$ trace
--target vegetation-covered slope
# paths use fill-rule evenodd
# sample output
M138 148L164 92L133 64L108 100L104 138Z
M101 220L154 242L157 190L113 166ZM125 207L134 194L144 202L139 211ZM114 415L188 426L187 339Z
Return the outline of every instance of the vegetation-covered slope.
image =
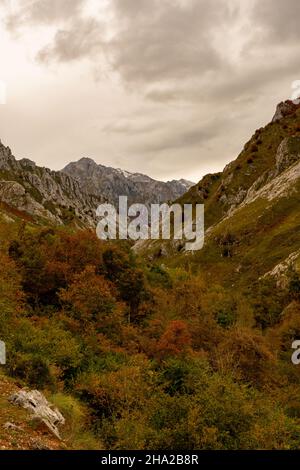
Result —
M204 203L206 208L206 228L216 223L230 211L239 206L245 199L250 189L257 189L273 178L294 163L299 162L300 147L298 137L300 137L300 105L295 105L290 108L288 113L284 113L280 119L274 119L266 127L258 129L244 147L238 158L225 167L223 173L208 175L181 198L180 203ZM280 166L277 165L278 149L281 143L289 137L296 144L296 148L290 148L291 153L296 154L298 159L287 161ZM279 109L285 109L286 103L279 104Z
M41 228L1 221L0 336L7 344L8 362L3 371L23 385L41 390L57 405L66 418L66 428L62 431L63 443L58 444L68 448L137 449L179 449L298 448L300 440L300 377L298 368L291 363L291 343L300 332L299 311L300 278L294 273L285 287L276 289L272 283L265 282L246 291L238 290L222 280L207 282L207 275L179 268L166 268L146 263L134 256L126 244L107 244L99 241L92 232L73 233L51 228ZM5 407L0 413L8 413Z
M161 262L161 255L166 255L164 262L173 266L186 266L202 272L212 280L230 285L234 284L235 288L244 287L269 273L275 276L279 282L284 282L284 273L296 266L300 253L300 223L299 212L300 188L300 107L287 102L279 105L275 119L265 127L256 131L237 159L228 165L222 173L207 176L180 199L179 203L204 203L206 232L204 249L192 254L185 253L182 249L183 244L177 243L146 242L139 245L136 250ZM289 109L287 113L279 114L281 109Z

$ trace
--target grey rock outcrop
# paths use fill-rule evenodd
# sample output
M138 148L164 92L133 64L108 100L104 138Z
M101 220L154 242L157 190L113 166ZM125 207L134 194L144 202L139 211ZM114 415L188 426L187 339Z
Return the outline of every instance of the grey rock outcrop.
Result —
M299 100L297 100L297 102L290 101L292 100L287 100L287 101L279 103L276 109L276 110L275 114L272 120L272 122L276 122L287 116L292 114L300 107Z
M40 421L45 424L52 434L54 434L60 440L59 427L65 424L65 420L63 416L58 409L49 403L42 393L36 390L31 391L21 390L20 391L12 395L9 399L10 402L27 410L31 413L32 418Z
M8 431L22 431L22 427L18 426L13 423L9 422L6 422L3 426L4 429Z
M284 139L279 146L277 151L276 160L276 170L277 174L279 174L300 160L300 136L289 137Z
M35 219L42 219L57 224L63 224L73 222L80 226L84 226L91 227L95 225L96 219L96 208L104 199L100 196L94 196L87 193L76 180L64 173L55 171L37 166L35 163L28 159L16 160L9 147L5 147L0 141L0 202L5 203L8 207L31 216Z

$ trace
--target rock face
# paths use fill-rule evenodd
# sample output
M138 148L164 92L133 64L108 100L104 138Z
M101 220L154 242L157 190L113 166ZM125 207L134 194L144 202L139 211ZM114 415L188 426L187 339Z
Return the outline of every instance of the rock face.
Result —
M300 178L300 137L296 136L283 139L277 150L274 168L265 171L253 184L245 193L243 198L239 203L234 205L233 209L239 208L251 203L260 198L264 198L270 201L279 197L288 196L290 192L292 192L294 186ZM228 212L232 215L232 210Z
M22 390L12 395L9 399L10 402L27 410L32 414L32 418L40 421L45 424L48 429L60 440L60 436L58 428L65 424L65 420L59 410L50 404L46 399L43 394L36 390L30 391Z
M47 168L38 167L35 163L28 159L16 160L12 154L10 148L4 146L0 141L0 201L10 207L22 213L28 214L34 218L52 222L58 224L64 224L73 221L78 225L93 226L96 220L95 209L104 200L100 196L96 197L85 192L80 186L78 182L64 173L53 171Z
M276 156L276 173L279 174L296 163L300 161L300 136L295 136L293 137L285 138L281 143L278 148Z
M21 427L14 424L15 423L8 422L4 424L3 428L6 430L18 431L22 431L22 428Z
M288 100L279 104L278 105L275 114L272 120L272 122L276 122L281 120L283 118L292 114L300 107L299 100L295 102L291 101L292 100Z
M109 203L117 204L120 196L127 196L129 204L136 203L142 203L147 204L173 201L182 196L194 184L184 179L177 181L161 182L139 173L131 173L97 164L91 159L87 158L83 158L77 162L71 163L61 171L77 180L83 189L89 193L98 196L104 196Z
M297 269L297 262L300 257L300 249L295 252L291 253L287 258L282 261L277 265L270 271L264 274L263 278L274 277L277 281L277 285L281 287L287 287L289 280L286 274L292 269Z

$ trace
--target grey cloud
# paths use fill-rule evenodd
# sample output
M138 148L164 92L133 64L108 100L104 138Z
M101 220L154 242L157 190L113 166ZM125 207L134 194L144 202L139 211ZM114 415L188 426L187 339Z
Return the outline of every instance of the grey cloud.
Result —
M14 31L23 26L27 26L31 24L51 24L63 20L68 20L73 17L78 15L82 6L84 5L85 0L24 0L17 2L13 11L8 2L7 7L8 14L6 22L8 29Z
M53 44L47 46L38 53L37 59L42 62L47 62L53 60L61 62L67 62L85 57L102 50L104 45L102 37L104 29L104 25L100 23L95 19L91 18L87 19L78 18L73 22L71 30L62 29L57 31Z
M57 147L46 141L51 116L56 126L57 110L51 110L44 123L45 134L40 139L36 128L34 142L43 149L43 155L62 155L59 147L63 145L65 159L74 159L72 152L88 153L113 165L120 158L119 165L142 171L170 176L171 172L188 177L187 168L195 168L195 177L215 165L219 167L235 156L253 129L263 124L273 112L277 101L287 97L291 80L298 78L298 50L300 1L291 0L251 0L244 2L237 0L110 0L106 18L87 17L85 8L86 0L19 0L20 7L10 19L10 28L32 29L39 25L50 25L54 33L52 42L43 48L43 34L38 57L40 63L59 62L66 64L52 80L63 90L58 106L62 107L60 126L55 127ZM83 103L77 115L69 105L73 100L66 98L72 85L75 99L81 82L69 74L70 70L79 76L84 75L91 98ZM104 65L117 74L102 74L97 83L93 82L91 67L98 70ZM243 17L243 7L246 3L253 6ZM35 128L34 119L28 119L28 128ZM41 66L40 71L48 78L48 69ZM66 142L65 123L71 138ZM74 144L72 136L76 136L80 151ZM35 143L28 143L28 154ZM84 109L86 118L81 117Z
M163 3L162 1L156 0L139 0L138 2L135 0L112 0L114 7L115 11L119 18L123 18L130 19L145 15L153 14L153 9L160 9ZM168 0L164 2L171 4Z
M132 18L128 14L127 23L115 36L107 46L112 58L112 62L115 68L126 82L146 83L161 82L171 80L179 80L204 73L209 70L214 70L220 67L222 63L221 57L213 44L213 34L216 27L229 16L229 11L224 2L220 0L213 0L209 2L200 0L183 3L166 1L151 0L143 2L144 10L140 8L139 15ZM132 0L126 0L126 9L122 4L122 13L130 13L136 3ZM114 4L118 15L121 0L115 0ZM119 21L122 23L122 16Z
M271 43L282 44L282 42L296 41L300 39L300 30L299 26L300 10L300 4L299 0L280 0L275 2L274 0L257 1L257 2L253 11L253 20L255 24L261 27L262 34L261 36L263 40L268 39Z
M196 76L221 67L222 63L221 56L213 45L213 34L219 23L229 17L230 13L224 0L212 0L208 3L203 0L193 0L185 3L177 1L139 0L111 0L111 9L114 14L114 26L115 32L110 39L103 43L103 26L94 19L92 25L90 19L81 18L79 25L77 16L68 27L58 31L54 39L54 43L50 45L40 53L39 58L46 60L68 61L84 57L94 58L98 53L104 53L113 67L127 84L144 84L174 80L181 80L192 75ZM78 55L74 53L74 44L84 44L84 48L80 47Z
M158 125L157 121L149 123L137 123L133 121L123 121L115 123L111 123L102 128L103 132L118 134L135 135L149 133L155 131L157 131Z
M162 136L158 131L156 136L151 138L151 140L145 142L141 145L132 148L132 149L146 153L153 153L162 152L168 150L198 147L199 148L205 143L212 139L214 139L220 130L224 131L230 127L231 125L230 119L227 117L223 119L215 118L205 123L200 123L196 126L191 124L190 122L186 123L181 123L181 125L171 123L171 128L168 127L168 122L166 127L167 131L164 131Z
M174 103L179 102L202 103L215 103L219 106L224 103L235 102L240 103L244 101L254 101L260 95L265 92L270 85L290 76L294 73L297 78L298 67L298 63L295 56L291 55L290 60L285 61L284 67L282 62L277 61L263 65L256 60L258 64L245 64L241 71L234 68L224 67L223 71L217 76L209 78L205 77L201 80L188 83L179 84L175 83L165 88L155 87L146 93L146 98L157 103Z

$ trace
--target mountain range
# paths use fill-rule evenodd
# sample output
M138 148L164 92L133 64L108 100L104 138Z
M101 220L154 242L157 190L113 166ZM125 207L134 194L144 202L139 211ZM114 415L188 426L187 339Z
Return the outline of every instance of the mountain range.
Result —
M141 202L146 204L176 200L180 203L205 204L205 217L206 233L204 249L191 255L184 252L184 243L178 240L169 242L157 240L136 242L135 250L155 260L162 257L171 264L192 264L205 266L207 275L232 283L256 279L269 273L282 280L286 271L297 264L300 256L300 219L299 212L300 190L300 105L289 100L279 104L271 122L264 127L256 130L237 158L226 166L222 172L207 175L196 185L184 180L164 183L138 173L131 173L97 164L87 157L68 165L60 172L39 167L28 159L16 160L9 148L0 143L0 199L2 212L11 218L21 217L35 222L63 224L71 224L77 227L93 227L95 223L95 209L100 202L117 203L119 195L127 195L130 203Z
M5 146L0 141L0 199L2 210L16 216L20 216L29 220L62 224L74 224L79 227L90 227L95 225L96 216L95 212L98 205L103 202L117 203L119 196L128 196L129 203L137 202L147 204L171 201L183 195L194 183L185 180L165 182L157 181L145 175L126 172L119 169L115 169L96 164L92 159L84 158L75 163L70 163L61 171L53 171L47 168L37 166L34 162L28 159L17 160L13 155L10 148Z

